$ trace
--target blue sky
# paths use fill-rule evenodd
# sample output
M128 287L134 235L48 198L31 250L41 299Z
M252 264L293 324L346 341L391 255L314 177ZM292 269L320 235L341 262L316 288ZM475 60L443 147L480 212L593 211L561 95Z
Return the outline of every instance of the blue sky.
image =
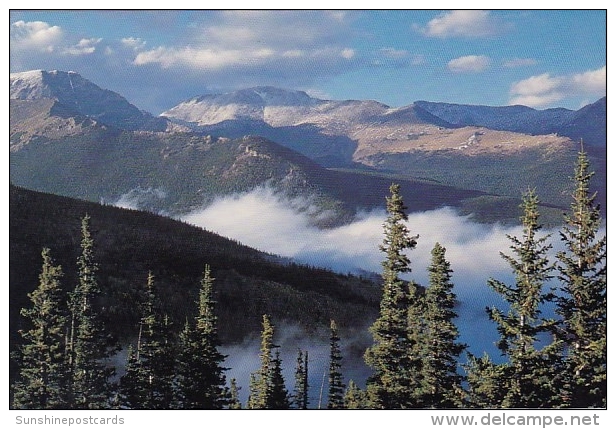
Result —
M102 87L118 92L140 108L158 114L189 97L261 85L303 90L316 97L330 99L373 99L394 107L407 105L418 100L490 105L524 104L539 109L558 107L577 109L606 95L607 14L605 10L415 10L191 11L18 11L10 11L10 72L36 69L73 70Z

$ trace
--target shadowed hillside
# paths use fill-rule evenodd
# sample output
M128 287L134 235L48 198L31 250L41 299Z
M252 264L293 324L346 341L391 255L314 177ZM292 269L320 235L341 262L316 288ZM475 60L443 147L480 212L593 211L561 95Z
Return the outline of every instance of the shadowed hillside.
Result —
M15 340L17 331L22 327L18 309L29 305L27 294L36 287L42 262L40 254L43 247L49 247L53 258L61 265L65 274L62 284L66 290L72 290L76 282L76 261L80 251L80 219L87 213L91 218L91 230L95 244L95 257L100 266L99 273L107 319L113 332L120 337L136 336L137 313L135 307L140 291L145 287L148 271L152 271L165 308L179 327L192 314L205 264L210 264L214 278L222 338L227 342L239 340L250 333L259 331L261 315L267 313L276 319L305 327L325 327L333 315L344 326L363 324L374 316L378 308L379 288L369 281L350 276L339 275L330 271L291 264L273 255L268 255L188 224L147 213L117 208L28 190L10 186L10 339Z

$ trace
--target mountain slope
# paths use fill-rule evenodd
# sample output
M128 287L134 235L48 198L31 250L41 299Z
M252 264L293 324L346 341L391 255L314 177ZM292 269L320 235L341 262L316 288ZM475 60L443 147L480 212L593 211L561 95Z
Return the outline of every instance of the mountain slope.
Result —
M360 166L401 179L425 178L439 184L488 193L498 198L481 198L481 205L468 204L464 210L482 210L482 215L505 212L498 207L503 197L516 200L529 188L537 188L544 203L566 210L563 196L570 192L570 177L580 143L571 140L582 137L599 143L605 135L605 99L576 112L563 109L536 110L525 106L472 106L419 101L407 106L394 109L378 102L349 100L345 101L318 100L300 92L287 92L271 88L254 88L226 94L196 97L162 114L186 124L192 120L195 131L221 135L259 134L295 150L328 167L351 169ZM604 153L599 145L593 155L597 173L597 191L605 196Z
M37 190L95 201L101 201L179 216L201 207L219 196L248 192L260 186L271 186L282 198L303 200L304 208L311 207L315 222L321 226L335 225L352 218L357 210L369 210L381 206L393 178L364 171L336 171L326 169L301 154L260 137L246 137L237 139L219 138L183 133L136 133L93 126L76 135L66 135L61 138L40 137L26 145L13 144L10 159L10 177L14 184ZM444 206L461 207L467 199L480 197L483 193L440 184L436 182L409 177L398 180L402 185L405 198L414 201L411 211L429 210Z
M57 101L49 98L34 100L26 100L10 99L10 151L16 151L31 142L41 139L55 139L82 134L98 126L97 122L86 116L80 115Z
M65 275L61 283L66 290L71 290L76 282L76 262L79 252L81 218L87 213L91 218L91 230L95 245L95 257L99 267L99 278L112 331L122 337L136 336L138 316L135 305L140 288L144 287L148 272L152 270L165 309L180 328L193 311L204 266L210 264L215 279L221 334L226 341L238 341L248 334L259 332L261 315L267 313L278 320L311 329L316 326L327 327L331 316L346 326L361 326L378 311L379 288L370 282L350 276L337 275L329 271L291 264L201 229L167 218L143 212L122 209L28 190L11 185L9 207L10 259L9 288L11 337L15 337L22 322L18 310L28 305L27 293L36 287L41 265L40 254L43 247L49 247L56 262L62 265Z
M468 149L460 155L476 152L505 152L515 146L517 151L540 146L552 146L562 144L568 137L575 138L586 136L593 144L601 139L601 130L605 130L605 109L601 110L601 100L594 109L590 106L577 112L564 109L551 109L540 111L523 106L511 106L497 107L460 105L419 101L407 106L395 109L374 101L347 100L343 101L322 100L310 97L302 92L258 87L225 94L209 95L191 99L161 114L184 124L192 123L196 130L209 133L224 132L233 134L236 126L244 132L251 127L257 133L300 152L326 165L337 167L357 163L375 166L369 158L375 155L403 153L414 151L429 152L454 149ZM318 136L327 136L338 139L336 146L344 145L346 150L336 153ZM468 143L474 134L481 134L483 143L471 149ZM305 137L299 144L298 136L288 132L291 127L301 127Z
M500 107L465 105L446 103L436 103L425 101L418 101L414 103L436 116L458 126L479 126L496 130L507 131L536 135L545 135L555 133L576 140L582 139L590 145L601 147L606 147L606 96L593 103L588 105L576 111L560 108L541 110L537 110L524 106L504 106Z
M28 100L51 99L59 102L80 115L87 116L101 123L123 129L136 130L164 131L167 127L167 121L162 118L157 118L148 113L141 111L115 92L101 88L74 72L33 70L33 71L10 74L10 98L17 100Z

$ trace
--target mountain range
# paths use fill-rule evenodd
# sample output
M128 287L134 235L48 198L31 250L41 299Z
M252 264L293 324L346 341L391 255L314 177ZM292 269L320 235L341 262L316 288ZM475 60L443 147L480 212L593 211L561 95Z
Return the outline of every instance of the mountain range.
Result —
M517 222L519 197L528 187L537 187L549 220L555 222L567 206L571 175L580 140L584 141L596 173L595 188L605 201L606 165L606 97L577 111L562 109L535 110L524 106L475 106L419 101L397 109L372 100L320 100L302 92L270 87L256 87L225 94L210 94L191 98L156 117L138 109L117 93L103 89L74 72L32 71L10 75L10 144L11 182L28 188L111 204L130 195L137 207L174 216L184 214L220 196L245 192L265 184L287 197L303 196L334 217L320 226L342 223L358 210L380 207L389 182L402 181L412 212L450 205L483 221Z

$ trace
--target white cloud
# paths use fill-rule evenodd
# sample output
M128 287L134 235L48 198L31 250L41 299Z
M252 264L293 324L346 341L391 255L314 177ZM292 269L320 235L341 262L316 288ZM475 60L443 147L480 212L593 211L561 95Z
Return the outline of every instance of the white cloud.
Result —
M347 48L345 48L341 50L340 54L343 58L348 59L350 59L354 57L355 56L355 52L353 49Z
M531 77L513 84L511 88L512 93L523 96L541 94L553 92L563 85L563 78L549 76L551 75L545 72L544 74Z
M383 210L360 214L349 224L330 229L319 229L313 226L307 213L316 211L309 200L297 199L291 201L281 197L269 188L261 187L251 192L218 199L208 206L183 217L185 221L234 239L261 250L287 257L291 257L312 265L324 266L342 271L369 270L380 273L382 256L378 248L383 239L383 225L386 215ZM508 248L507 233L518 233L518 228L505 228L498 225L487 226L474 223L469 218L459 216L453 209L445 208L429 212L410 214L408 223L411 233L420 235L417 248L412 251L413 276L423 283L427 282L426 268L429 264L431 247L437 242L445 246L453 268L459 277L476 279L501 272L505 265L498 252Z
M157 188L146 188L146 189L138 187L131 190L124 194L116 201L112 204L118 207L136 210L147 210L151 204L159 200L166 198L167 194L163 189ZM105 204L105 201L101 202Z
M423 28L416 26L417 29L427 36L443 38L452 37L484 37L493 35L498 33L500 26L488 11L474 10L457 10L444 13L433 19Z
M297 49L292 49L294 50L289 50L282 53L282 56L285 57L292 57L296 58L303 57L305 54L305 52L301 50Z
M200 40L202 44L212 44L222 48L233 48L263 46L268 46L275 50L298 49L320 49L326 46L339 45L350 30L350 13L332 13L325 11L228 11L222 13L217 17L215 25L205 25L202 30L200 39L196 36L196 41Z
M483 71L490 65L490 59L486 56L469 55L457 58L449 61L448 66L449 70L455 73L471 72L475 73Z
M383 240L383 225L386 215L383 209L361 214L350 223L336 228L323 230L312 226L309 217L300 210L302 204L310 204L309 200L294 199L290 201L275 194L271 189L261 187L249 193L218 199L209 206L185 216L183 220L264 251L285 256L310 265L326 267L342 272L372 271L380 274L383 255L379 248ZM428 267L431 261L431 251L436 241L446 248L446 257L453 271L452 278L460 303L458 323L460 327L463 341L473 344L472 352L481 354L485 350L497 351L492 346L497 337L495 327L491 325L484 310L486 306L501 305L502 299L486 285L489 278L494 278L510 284L514 281L511 269L499 252L511 254L509 236L522 237L522 227L505 227L499 224L489 225L477 224L468 217L459 216L453 209L445 208L427 212L410 213L407 225L411 234L418 234L417 247L409 252L412 272L406 276L424 285L428 284ZM557 231L545 231L541 236L552 233L551 242L557 241Z
M601 68L574 75L571 79L571 85L575 91L579 91L581 93L600 94L602 95L606 93L607 77L606 70L606 66Z
M171 48L159 47L152 50L141 52L135 57L134 63L137 65L142 65L155 63L159 64L164 68L169 68L175 66L186 66L197 69L206 70L217 70L229 67L248 65L254 66L261 64L266 60L274 55L274 51L264 48L253 50L218 50L206 48L196 49L191 47L179 48ZM284 52L280 56L285 57Z
M405 58L409 57L409 53L407 50L403 50L392 48L383 48L379 50L379 53L385 57L394 59L398 59Z
M356 55L356 51L340 42L349 30L347 13L330 13L323 11L227 11L216 14L217 19L210 23L196 24L186 44L172 46L162 46L138 53L133 61L135 65L158 64L163 68L184 67L199 71L214 71L232 68L236 71L258 67L263 68L272 67L278 70L292 68L298 69L305 65L313 69L317 60L329 65L340 64L353 59Z
M82 39L76 44L63 50L64 55L65 54L78 56L76 55L86 55L94 53L96 49L96 45L101 42L102 38L92 38L88 39Z
M146 44L147 43L140 38L130 37L126 37L128 38L122 38L121 41L122 45L135 50L140 50L144 48Z
M10 46L11 50L36 50L42 52L53 52L57 44L62 40L63 36L62 29L58 26L52 26L45 22L40 21L26 22L21 20L11 24L10 31Z
M134 65L159 64L162 68L185 67L200 71L222 71L233 68L236 73L240 70L260 68L261 73L269 69L278 71L304 69L315 69L319 62L331 65L339 64L334 69L340 66L343 62L352 60L356 54L354 50L349 48L337 49L325 49L306 51L297 49L280 51L266 47L261 47L253 49L231 49L197 48L190 47L178 48L159 47L155 49L138 53L134 60ZM320 67L322 72L327 72L327 66Z
M577 74L564 76L553 76L548 73L537 75L511 84L509 105L519 104L534 107L546 106L559 101L567 97L576 96L602 96L606 94L606 68L605 66L596 70L592 70Z

